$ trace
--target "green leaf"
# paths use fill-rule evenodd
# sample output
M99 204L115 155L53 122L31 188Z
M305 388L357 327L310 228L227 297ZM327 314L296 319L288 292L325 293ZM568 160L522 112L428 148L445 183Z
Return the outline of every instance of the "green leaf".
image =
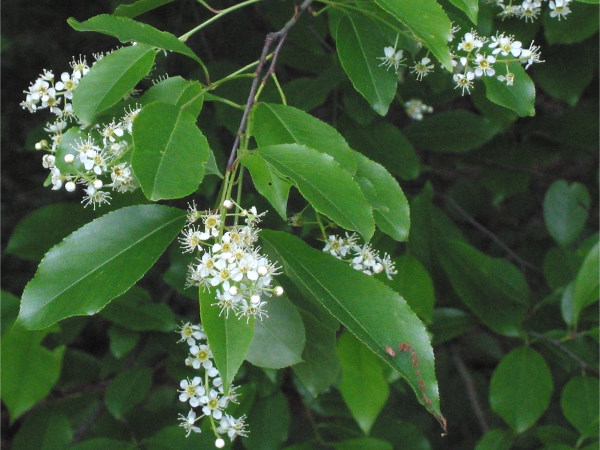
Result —
M136 17L144 13L154 9L160 6L173 2L175 0L138 0L134 2L129 4L122 4L116 7L113 14L117 16L122 16L132 18Z
M582 436L587 437L592 436L597 434L599 418L599 408L598 404L599 392L598 378L591 376L577 376L570 379L563 389L561 395L560 403L564 415L567 419L579 432Z
M338 133L336 129L305 112L290 106L267 103L259 103L255 108L253 114L253 133L259 147L282 144L301 144L332 156L343 168L353 176L356 170L356 163L349 147L344 138Z
M26 417L19 429L12 442L12 449L17 450L26 450L30 449L43 450L58 450L68 448L73 439L73 431L70 423L67 417L62 412L55 409L50 411L41 409L41 411L34 411Z
M122 295L116 298L99 313L108 320L126 329L137 331L156 331L169 332L175 330L177 321L169 306L163 303L152 303L151 298L148 292L136 286L134 286Z
M535 81L542 89L555 98L566 101L571 106L575 106L581 97L586 88L592 81L598 69L598 61L596 57L598 50L597 42L587 42L576 45L554 45L544 49L544 59L553 64L535 64L533 73ZM577 66L577 70L572 69Z
M575 318L579 315L580 311L587 306L599 300L599 288L600 286L598 274L600 273L600 245L598 242L590 251L586 257L577 275L575 280L573 301Z
M363 432L368 434L386 402L389 394L389 387L384 377L382 361L355 337L351 334L346 332L338 340L337 352L342 372L342 377L339 385L339 389L346 404Z
M19 298L10 293L6 291L2 290L0 293L0 322L1 320L0 329L0 333L3 334L8 330L9 330L15 321L18 315L20 301Z
M492 409L502 417L516 433L522 433L533 425L541 416L548 407L552 395L553 385L551 373L547 364L540 354L528 347L521 347L512 351L504 357L496 368L491 378L489 398Z
M374 221L371 208L361 191L358 185L346 171L330 156L303 145L293 144L284 144L257 148L256 152L270 165L278 172L285 177L289 177L292 182L317 211L325 215L345 229L358 231L367 242L374 233Z
M383 116L387 113L390 104L394 98L398 79L395 71L388 71L381 66L377 58L383 56L383 48L389 44L375 25L363 16L345 14L337 29L336 40L337 50L341 65L355 88L367 101L376 112Z
M394 259L395 267L398 272L387 284L391 286L394 290L404 297L410 307L421 319L427 323L432 322L435 298L433 282L428 272L419 260L407 253L399 257Z
M254 365L265 368L278 369L293 365L302 361L302 354L306 340L304 325L299 313L286 296L270 299L267 308L268 318L255 322L254 336L245 359Z
M465 13L465 14L473 24L477 25L477 17L479 9L478 0L449 0L453 5Z
M397 182L384 167L355 151L354 156L357 163L357 170L355 178L365 197L372 207L374 220L380 230L400 242L407 241L410 227L410 215L408 202L401 188Z
M149 390L152 383L152 369L145 367L137 367L123 371L118 374L107 387L105 395L105 401L108 411L117 419L121 419L128 413L133 410L135 406L143 400Z
M452 153L461 153L476 149L491 139L499 130L499 126L483 117L464 110L451 110L425 117L422 121L414 122L402 131L415 147L437 152Z
M113 326L109 328L107 333L110 340L109 347L111 352L115 358L120 359L132 350L139 341L140 337L140 333L116 326Z
M220 313L220 309L217 305L213 305L216 301L214 289L207 289L199 288L200 313L202 325L207 335L209 345L212 351L216 365L223 381L223 390L227 393L238 370L244 360L252 342L255 324L253 317L249 320L239 319L233 314L227 315Z
M525 279L521 272L513 265L503 259L490 257L465 243L457 241L448 241L441 246L439 257L444 269L455 291L461 299L485 324L498 333L510 336L518 336L521 332L521 324L528 307L529 290Z
M387 122L376 122L366 127L358 127L352 123L344 127L343 131L351 146L373 160L384 166L391 173L403 179L410 180L417 178L420 170L419 160L412 145L400 131L393 125Z
M65 348L64 346L57 347L51 351L39 344L49 331L27 331L14 325L10 330L4 332L0 343L2 372L1 394L2 400L6 405L10 413L11 422L13 422L37 403L49 394L51 389L57 381L61 372L62 360Z
M36 275L27 285L23 293L18 321L30 329L43 329L65 318L77 315L92 315L99 311L110 301L130 288L150 268L181 229L185 221L185 212L177 209L159 205L137 205L123 208L104 215L74 232L49 251L39 265Z
M210 150L207 140L197 127L195 117L190 113L174 105L162 102L156 102L142 108L133 125L134 152L132 158L132 166L146 197L151 200L181 198L194 192L204 177L205 165L208 161Z
M449 340L461 335L478 323L475 318L466 312L453 308L436 308L433 312L433 323L430 329L433 336L433 344L438 345Z
M575 241L584 228L588 217L588 212L591 205L591 198L589 192L583 184L579 183L574 183L569 186L565 180L560 180L553 183L546 193L543 204L544 218L548 231L557 243L562 246L567 246Z
M379 6L393 15L403 24L418 37L448 71L452 71L451 58L447 39L450 34L451 28L451 24L450 20L440 5L434 0L375 0Z
M152 67L156 53L154 49L143 45L136 45L119 49L105 56L94 64L90 70L81 80L74 92L72 101L74 112L78 118L87 124L93 123L95 118L98 114L116 104L133 89L142 78L147 75Z
M361 437L359 438L350 439L339 442L333 444L335 450L361 450L365 449L374 450L392 450L393 446L388 442L376 438L370 437Z
M288 405L285 397L279 390L273 394L256 400L248 414L248 428L254 431L244 439L244 446L249 449L258 450L268 450L280 447L287 439L291 419Z
M480 439L475 448L475 450L510 450L513 446L515 439L513 433L509 430L494 428L485 433L485 435Z
M565 19L560 21L555 18L551 18L548 14L544 15L544 30L545 36L549 44L571 44L580 42L594 35L599 30L598 11L597 3L596 5L578 3L570 6L571 12Z
M59 203L45 206L32 212L18 223L7 244L6 251L19 257L36 261L41 260L45 253L69 234L93 219L95 215L91 209L82 208L81 204Z
M164 31L161 31L147 24L139 22L127 17L116 15L102 14L93 17L83 22L78 21L72 17L67 20L68 24L74 29L78 31L91 31L98 32L116 37L122 42L134 42L162 49L179 53L189 57L201 63L200 58L185 44L172 34Z
M524 69L520 64L516 63L509 66L497 64L497 75L506 75L508 69L514 76L514 84L510 87L505 82L498 80L496 76L492 77L484 77L484 83L486 87L486 97L492 102L509 109L515 112L521 116L531 116L535 115L535 85Z
M287 204L291 183L281 178L277 172L270 166L266 162L259 154L251 154L243 157L241 161L244 166L248 168L254 185L257 191L271 203L282 219L287 220Z
M69 450L103 450L107 449L114 450L132 450L132 444L128 442L109 438L103 438L99 437L85 440L78 443L74 445L69 447Z
M141 105L147 105L153 102L163 102L175 105L185 110L195 117L199 115L203 105L204 94L201 84L197 81L188 81L179 76L170 77L160 82L155 84L149 89L145 93L140 99Z
M433 352L424 326L408 306L401 296L377 280L353 269L346 263L338 260L323 252L311 248L298 238L286 233L263 230L261 234L264 249L273 260L277 260L282 265L284 272L309 299L322 305L376 354L405 378L416 393L418 400L437 418L444 424L443 417L440 412L438 386L435 376ZM410 356L404 352L398 352L397 357L391 357L386 351L386 346L396 347L401 343L410 344L416 353L422 379L419 380ZM421 392L420 383L424 384L425 390Z

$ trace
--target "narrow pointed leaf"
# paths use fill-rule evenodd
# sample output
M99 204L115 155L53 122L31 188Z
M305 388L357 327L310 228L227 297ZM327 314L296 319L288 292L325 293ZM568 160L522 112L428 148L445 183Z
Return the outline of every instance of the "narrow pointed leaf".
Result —
M358 153L354 152L357 163L357 171L355 177L363 193L373 208L373 214L377 227L382 231L398 241L407 241L410 227L410 221L409 204L399 184L383 166Z
M155 102L143 108L134 122L133 131L134 150L132 158L132 165L145 195L150 200L181 198L194 192L204 177L205 165L209 158L210 149L207 140L197 127L195 117L188 112L174 105L162 102Z
M599 279L598 275L600 272L600 244L597 243L589 252L581 266L575 280L573 299L574 314L577 317L583 308L599 300Z
M377 58L383 56L383 48L389 44L381 34L375 25L367 19L359 15L344 15L337 29L336 40L338 55L342 66L356 90L362 95L376 112L382 116L386 114L395 94L398 79L396 73L392 70L388 71L380 66L380 62Z
M154 85L146 91L144 95L140 98L141 105L147 105L153 102L163 102L175 105L187 111L195 117L199 115L203 105L203 100L204 96L201 84L196 81L188 81L179 76L170 77Z
M70 235L50 250L41 262L34 278L29 282L24 291L18 321L29 329L42 329L70 316L95 314L114 298L128 290L154 263L181 229L185 221L185 212L174 208L158 205L139 205L119 209L92 221Z
M72 28L78 31L91 31L98 32L116 37L122 42L133 42L176 52L182 54L200 62L200 58L185 44L174 35L165 31L161 31L147 24L136 21L130 18L116 15L102 14L93 17L83 22L80 22L71 17L67 21Z
M348 264L338 260L325 253L312 248L291 234L267 230L262 230L261 237L263 248L273 260L277 260L282 265L284 272L305 296L309 300L318 303L323 306L376 354L405 378L414 391L418 399L440 422L445 423L440 411L438 388L434 366L434 357L427 333L423 324L411 310L401 296L377 280L351 268ZM386 353L386 346L397 348L400 343L410 344L417 355L419 369L422 379L420 381L410 356L405 352L396 351L395 358ZM419 382L424 383L424 392L419 386Z
M247 322L244 318L239 319L232 312L227 318L225 314L220 314L220 309L216 304L215 290L199 288L200 314L203 328L207 335L209 345L212 351L217 368L223 381L223 390L227 393L238 370L245 358L251 344L254 332L254 319L252 318Z
M138 0L134 2L129 4L121 4L115 8L114 15L132 18L136 17L144 13L154 9L165 4L173 2L175 0Z
M473 24L477 24L477 17L479 8L478 7L478 0L450 0L450 4L451 3L466 14L466 15Z
M281 144L293 143L302 144L332 156L343 168L353 175L356 170L356 164L351 151L345 139L338 133L336 129L299 109L290 106L267 103L259 103L254 110L253 133L259 147Z
M358 231L367 242L374 233L374 221L371 208L356 182L330 155L324 154L303 145L291 144L284 144L258 148L256 152L270 165L284 177L288 177L301 193L317 211L325 215L346 229Z
M83 122L88 124L92 123L97 115L117 103L135 87L140 80L148 74L154 62L156 50L144 45L136 45L119 49L105 56L94 64L90 70L82 79L73 93L73 106L74 112Z
M435 56L439 61L447 70L451 70L451 57L450 52L447 46L447 39L450 33L451 28L451 24L450 20L440 5L434 0L376 0L376 3L382 8L390 13L413 32Z

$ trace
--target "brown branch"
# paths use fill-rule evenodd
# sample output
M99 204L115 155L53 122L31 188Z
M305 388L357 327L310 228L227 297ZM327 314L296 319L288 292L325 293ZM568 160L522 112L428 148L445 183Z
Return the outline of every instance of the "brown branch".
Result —
M583 370L588 370L595 373L595 374L600 375L600 371L596 368L590 365L563 345L562 342L549 337L543 334L531 331L527 333L532 336L542 340L552 345L564 353L570 358L579 364Z
M455 346L451 346L452 359L460 376L464 383L468 398L474 413L478 421L483 434L489 431L489 426L481 408L478 395L473 380L456 347Z
M262 83L266 83L267 77L274 73L277 58L284 41L290 29L294 26L302 12L308 8L313 0L305 0L302 4L296 11L293 16L279 31L268 33L266 37L259 61L254 76L250 91L234 143L228 161L226 171L231 172L234 166L241 137L245 131L249 115L252 108L259 83L259 80L267 60L272 45L277 41L277 46L273 54L273 59L266 75L262 78Z

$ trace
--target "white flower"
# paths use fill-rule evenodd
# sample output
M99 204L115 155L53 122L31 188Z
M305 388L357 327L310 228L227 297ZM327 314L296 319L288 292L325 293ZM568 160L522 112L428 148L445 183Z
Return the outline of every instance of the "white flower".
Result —
M492 65L496 62L496 58L491 55L486 56L479 53L477 53L475 61L476 65L474 72L475 72L475 76L480 77L484 75L488 76L492 76L495 74L495 70Z
M503 82L505 82L507 86L512 86L514 82L514 73L507 72L506 75L500 75L496 78L500 81Z
M424 76L428 75L434 68L434 64L430 64L431 60L427 57L424 57L411 68L411 72L416 74L417 80L422 80Z
M61 81L56 83L55 88L58 91L65 91L64 94L65 98L72 99L72 92L78 84L79 79L74 77L72 79L70 74L64 71L61 75Z
M96 206L100 206L105 203L109 204L111 199L110 194L104 191L97 190L90 184L85 190L86 194L82 200L84 207L88 207L91 203L95 211Z
M81 79L89 70L85 57L83 57L80 55L78 61L74 57L70 65L73 71L72 75L74 79Z
M504 56L508 56L510 54L516 58L521 54L522 48L522 43L519 41L514 41L514 37L502 35L490 37L492 41L488 47L494 49L491 54L495 55L499 53Z
M126 110L126 114L123 116L122 123L123 127L131 134L132 132L132 128L134 120L136 119L139 114L141 110L141 106L140 106L136 104L134 109L132 109L130 105L129 110Z
M458 49L469 53L474 50L482 47L484 43L483 39L477 36L476 32L470 32L465 34L462 41L458 44Z
M467 72L464 74L454 74L453 78L456 84L455 88L462 88L462 94L463 96L466 90L470 94L470 89L473 84L472 80L474 79L474 72Z
M192 365L193 369L199 369L201 365L205 369L209 369L213 367L213 363L211 359L213 356L211 351L208 345L192 345L189 350L191 355L194 357Z
M425 113L429 113L433 112L433 108L425 104L419 99L411 99L404 104L405 109L408 116L415 120L422 120L424 116L422 115Z
M180 329L177 331L181 334L181 338L178 342L186 341L189 346L195 345L196 340L205 340L206 336L201 325L193 325L188 322L182 324Z
M191 408L187 417L180 414L178 420L183 423L179 425L186 430L186 437L190 437L191 432L197 433L201 433L201 429L193 424L198 420L195 413Z
M105 154L103 150L99 151L95 150L89 150L79 156L81 162L83 163L85 170L89 171L93 171L96 175L100 175L107 171L107 162L105 158Z
M123 127L121 123L117 123L116 124L114 120L108 124L102 129L101 133L103 137L103 142L105 146L115 142L117 139L122 137L124 133Z
M570 0L552 0L548 3L551 10L550 17L557 17L559 21L564 17L568 15L571 11L568 5L570 2Z
M541 2L536 0L525 0L521 5L519 13L520 17L525 19L525 21L532 21L537 18L541 10Z
M66 176L63 175L57 167L53 167L52 169L51 167L51 180L52 186L53 184L52 190L58 190L62 187L63 183L66 179Z
M237 419L233 417L228 414L224 414L216 431L220 434L227 434L229 438L233 441L235 437L240 436L244 437L248 435L247 434L245 419L245 415Z
M109 185L113 188L112 189L118 192L126 192L130 190L134 190L136 186L135 185L134 179L131 174L131 170L126 163L122 163L112 166L111 171L111 176L112 184Z
M49 169L53 168L55 165L55 156L50 154L47 154L42 157L42 166Z
M180 385L181 389L179 399L182 402L189 402L190 406L194 408L201 404L201 399L205 394L205 390L200 377L196 376L191 380L187 379L181 380Z
M190 253L196 250L202 249L202 242L207 239L203 237L205 235L197 229L192 226L188 228L183 231L183 235L178 239L183 249L183 253Z
M376 58L381 60L380 66L384 66L386 69L390 69L392 66L397 71L402 62L404 61L403 56L403 50L396 50L395 47L388 46L384 48L384 56Z
M222 415L222 410L227 407L227 399L221 397L217 391L211 389L208 394L200 397L200 403L204 405L202 408L203 413L207 416L211 416L217 420L221 419Z
M539 51L540 47L535 45L532 41L528 49L523 49L520 56L521 63L525 65L525 69L528 69L531 64L536 63L540 63L544 61L540 59L541 55Z

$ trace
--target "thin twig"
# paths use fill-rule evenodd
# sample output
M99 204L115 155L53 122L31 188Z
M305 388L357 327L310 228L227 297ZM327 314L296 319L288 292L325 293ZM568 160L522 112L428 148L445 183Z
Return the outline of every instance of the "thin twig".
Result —
M279 52L290 29L294 26L302 12L308 8L313 0L304 0L291 19L278 31L267 34L259 62L255 72L254 78L238 130L229 158L226 171L231 171L235 163L237 152L240 142L240 138L246 130L247 121L254 102L260 78L272 45L277 41L277 46L273 54L272 61L266 75L263 77L262 82L265 83L269 75L274 73L276 63Z
M86 434L88 430L92 427L103 411L105 407L105 403L101 400L93 412L83 424L75 430L73 439L72 444L79 442Z
M472 217L459 205L449 196L442 194L437 194L448 201L453 208L472 225L484 234L490 238L503 249L517 262L522 266L530 269L538 273L542 273L540 269L531 263L523 259L507 245L494 233L483 225L478 222Z
M596 368L590 365L563 345L562 342L549 337L543 334L531 331L527 333L532 336L540 339L552 345L566 354L570 358L579 364L583 370L588 370L597 374L600 375L600 371Z
M457 369L459 374L463 381L467 392L468 397L475 415L478 421L483 434L489 431L489 426L481 408L477 392L473 380L457 349L455 346L451 346L452 359Z

